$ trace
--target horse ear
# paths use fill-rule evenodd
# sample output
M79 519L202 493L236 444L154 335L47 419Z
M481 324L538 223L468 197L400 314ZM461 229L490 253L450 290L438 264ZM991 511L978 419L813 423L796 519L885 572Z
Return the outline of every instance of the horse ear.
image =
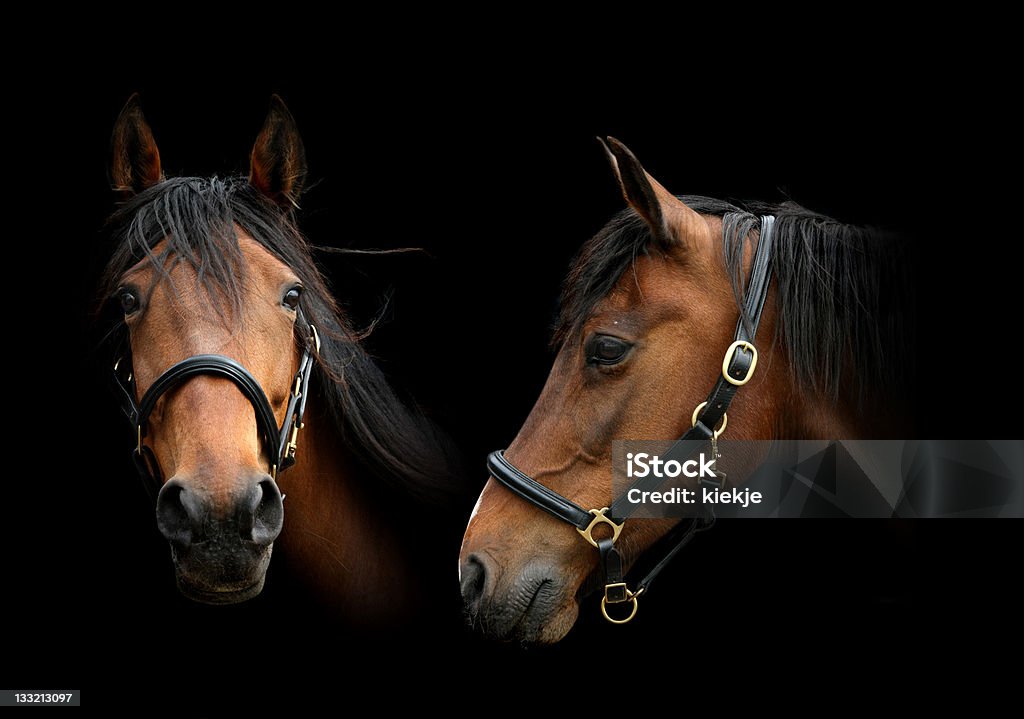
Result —
M625 199L647 222L657 243L666 249L692 238L701 236L707 232L707 224L699 214L693 211L667 190L645 170L633 153L623 144L612 136L604 140L598 138L617 177Z
M307 170L304 147L293 117L279 96L273 94L267 117L252 149L249 181L251 185L281 207L297 206L297 200L301 192Z
M126 198L138 193L159 182L163 179L159 152L152 132L144 117L137 93L129 98L118 117L112 134L109 172L111 185L115 192Z

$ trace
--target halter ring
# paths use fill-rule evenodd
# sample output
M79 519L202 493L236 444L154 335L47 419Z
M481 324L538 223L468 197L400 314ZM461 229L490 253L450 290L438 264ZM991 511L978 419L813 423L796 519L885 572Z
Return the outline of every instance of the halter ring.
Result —
M636 615L638 608L638 603L637 598L644 592L643 587L636 592L631 592L625 587L625 583L620 583L607 586L605 595L601 601L601 611L606 620L614 624L625 624L630 622ZM630 612L624 619L617 619L610 616L607 610L607 603L616 604L628 603L631 605ZM626 599L614 602L609 602L607 595L607 591L609 587L616 587L620 585L625 589Z
M725 431L728 423L728 418L727 413L723 413L719 427L713 431L713 438L717 440L720 435ZM695 427L697 423L699 414L707 404L707 400L696 406L691 418L691 424Z

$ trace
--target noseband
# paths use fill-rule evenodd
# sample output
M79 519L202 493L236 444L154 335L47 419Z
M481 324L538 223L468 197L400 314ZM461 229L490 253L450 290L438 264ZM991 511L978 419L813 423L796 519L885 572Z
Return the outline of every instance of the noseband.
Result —
M223 355L207 354L192 356L173 365L160 375L137 404L135 379L130 360L120 359L114 366L114 379L123 410L136 433L138 443L133 451L133 461L141 477L159 487L164 479L157 459L151 448L143 443L148 419L159 399L170 390L197 376L204 375L226 378L235 384L254 409L263 452L267 456L272 478L276 480L278 473L294 464L299 429L303 428L303 418L308 397L308 387L314 364L314 357L319 353L320 341L315 325L309 324L310 330L294 381L283 425L278 428L275 413L260 384L247 369L236 361Z
M654 491L665 481L652 472L637 480L608 507L586 510L571 500L543 485L511 464L500 450L489 454L487 464L491 475L521 498L576 528L580 535L600 553L604 587L601 610L607 620L616 624L629 623L637 613L637 600L669 562L696 534L713 526L715 519L711 504L703 505L703 515L677 525L659 543L661 557L637 584L635 590L630 590L623 577L621 556L614 545L622 530L625 521L638 506L626 500L631 490ZM710 444L712 460L719 458L717 442L728 422L727 410L738 389L750 380L756 367L758 354L753 342L759 325L771 278L771 254L775 217L762 215L760 236L744 295L743 309L735 330L733 342L726 351L719 376L707 399L694 409L691 419L692 425L662 457L667 462L672 460L683 461L702 451ZM714 477L699 477L698 485L721 490L727 477L716 468ZM608 605L628 604L628 616L616 619L609 614ZM598 524L607 524L611 531L611 537L595 539L592 532Z

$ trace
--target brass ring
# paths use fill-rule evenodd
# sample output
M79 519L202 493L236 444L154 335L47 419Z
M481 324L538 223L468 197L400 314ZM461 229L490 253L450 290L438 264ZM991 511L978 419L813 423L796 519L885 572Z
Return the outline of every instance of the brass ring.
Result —
M717 440L720 435L725 431L728 421L727 413L723 413L719 427L713 431L713 438ZM698 416L702 409L707 405L707 400L698 404L692 415L691 422L691 426L696 426Z
M606 620L614 624L625 624L630 622L636 615L638 608L638 603L637 598L640 594L639 592L629 597L627 601L631 603L631 610L628 616L623 619L615 619L608 614L606 607L607 601L606 597L602 597L601 602L601 611Z

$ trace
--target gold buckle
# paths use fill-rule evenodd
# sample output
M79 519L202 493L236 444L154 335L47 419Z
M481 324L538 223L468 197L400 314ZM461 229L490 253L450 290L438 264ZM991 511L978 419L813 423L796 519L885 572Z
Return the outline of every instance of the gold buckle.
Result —
M605 590L605 595L601 601L601 611L606 620L614 624L625 624L630 622L636 615L638 608L638 603L637 599L644 591L642 588L635 593L630 591L623 581L620 583L606 585ZM628 616L622 619L617 619L610 616L607 610L607 604L622 604L625 603L631 603L630 612ZM625 588L626 600L609 601L607 594L609 588L620 587Z
M717 429L713 429L713 438L717 440L720 435L725 431L728 421L727 413L723 413L721 420L720 425ZM699 403L693 412L691 419L691 426L695 426L697 422L699 413L707 405L707 401Z
M604 514L609 510L609 507L604 507L600 509L592 509L588 512L595 516L585 529L581 530L577 526L577 530L593 547L598 548L598 543L593 539L592 532L593 528L598 524L604 523L609 525L612 529L612 541L614 544L622 530L623 524L617 524Z
M757 350L752 343L744 340L737 340L732 343L727 350L724 357L722 367L722 374L726 381L736 386L741 386L747 383L753 375L757 364L758 356ZM736 351L741 348L748 350L752 353L752 361L745 375L742 379L737 379L729 375L728 371L729 365Z

